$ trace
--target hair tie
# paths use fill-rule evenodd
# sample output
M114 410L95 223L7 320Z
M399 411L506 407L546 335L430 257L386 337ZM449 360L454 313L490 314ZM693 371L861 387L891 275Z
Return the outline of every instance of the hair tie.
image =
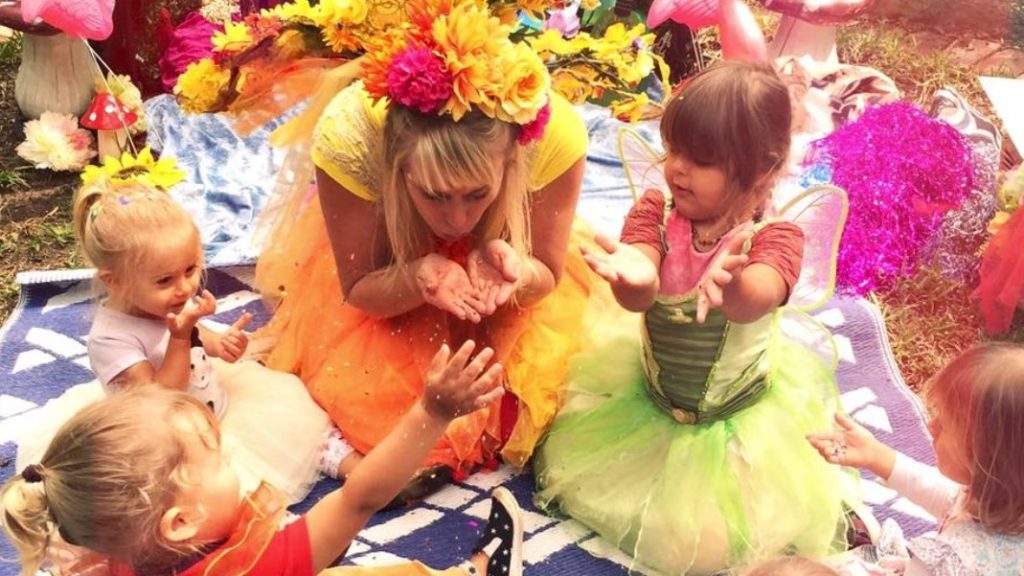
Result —
M30 464L22 471L21 475L25 482L30 483L35 483L44 481L43 480L42 472L43 468L40 464Z

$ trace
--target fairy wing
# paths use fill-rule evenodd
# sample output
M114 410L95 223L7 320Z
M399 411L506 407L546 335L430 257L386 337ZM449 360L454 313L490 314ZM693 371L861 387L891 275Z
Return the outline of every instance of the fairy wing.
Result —
M813 310L825 304L834 293L837 261L840 241L848 213L848 203L846 193L841 189L832 185L820 184L809 188L784 201L776 212L777 218L795 223L804 231L804 253L801 273L790 295L789 306L805 312Z
M636 131L628 127L620 129L618 140L619 152L634 201L635 203L648 189L667 190L662 164L664 154Z

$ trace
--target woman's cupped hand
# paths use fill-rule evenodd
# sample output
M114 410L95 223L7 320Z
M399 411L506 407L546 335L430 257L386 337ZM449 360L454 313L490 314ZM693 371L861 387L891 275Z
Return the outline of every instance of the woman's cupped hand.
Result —
M477 323L489 316L510 300L520 284L520 258L513 248L504 240L493 240L470 253L465 269L454 261L438 254L430 254L421 260L416 275L417 285L425 301L429 304L452 314L460 319Z

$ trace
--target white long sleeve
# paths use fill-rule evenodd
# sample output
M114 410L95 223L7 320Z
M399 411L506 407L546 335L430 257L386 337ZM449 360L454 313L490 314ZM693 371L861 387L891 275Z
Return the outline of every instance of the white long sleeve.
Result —
M903 454L898 453L891 476L885 481L887 486L895 490L926 510L941 522L952 507L959 493L963 487L942 475L936 468L919 462Z

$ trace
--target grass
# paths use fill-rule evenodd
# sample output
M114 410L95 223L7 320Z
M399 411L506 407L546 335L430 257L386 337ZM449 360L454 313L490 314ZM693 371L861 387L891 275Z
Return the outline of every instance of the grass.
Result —
M0 233L0 319L6 319L17 302L19 288L15 280L17 272L41 268L54 269L78 267L82 265L77 253L74 230L70 222L70 205L66 201L44 214L14 222L9 221L3 213L5 205L0 204L0 220L3 224Z
M839 29L837 47L840 61L871 67L881 71L894 80L903 93L905 99L925 106L935 90L947 85L952 86L973 104L980 106L988 102L977 79L977 71L963 66L944 52L922 53L915 38L900 29L873 23L863 23L859 25ZM1009 75L1009 71L1003 71L1003 75Z
M12 169L0 169L0 191L7 192L19 189L27 189L29 186L26 180L22 177L21 173L22 169L18 168Z
M20 33L15 33L15 35L6 41L0 41L0 64L16 63L20 62L22 47L22 42Z

